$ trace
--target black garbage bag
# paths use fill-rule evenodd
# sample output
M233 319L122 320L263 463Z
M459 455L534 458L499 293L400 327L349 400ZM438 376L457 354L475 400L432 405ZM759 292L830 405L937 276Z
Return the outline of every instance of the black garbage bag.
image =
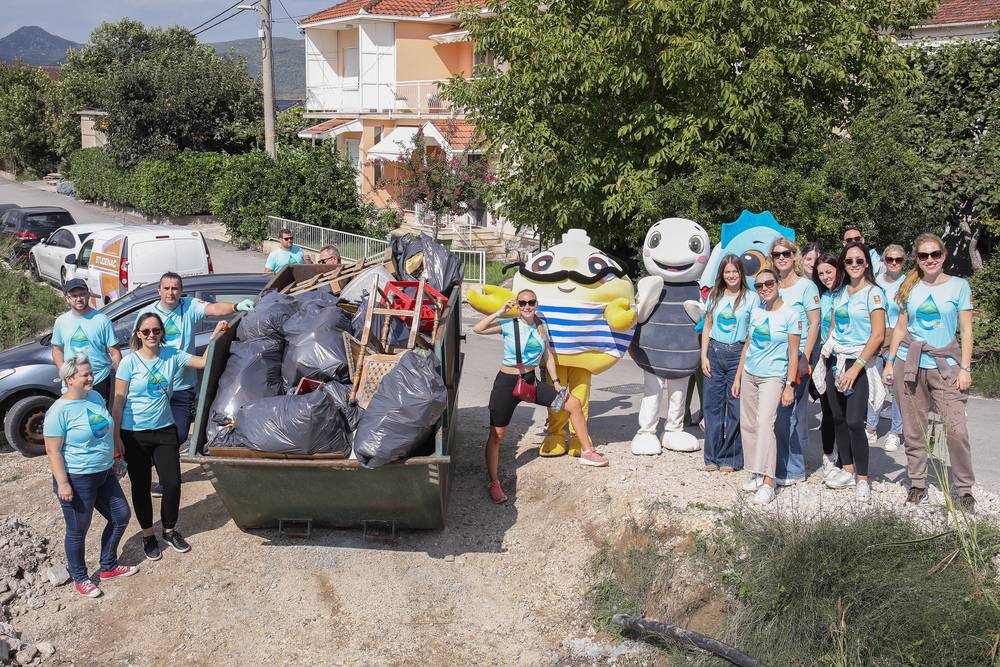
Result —
M463 280L464 266L458 256L451 252L443 245L434 241L429 235L423 233L418 236L409 234L393 238L391 242L392 251L398 274L405 280L418 280L422 277L426 279L427 283L447 297L452 288ZM422 268L412 274L406 270L409 259L419 253L423 253Z
M310 299L301 304L297 311L285 321L282 327L282 332L285 340L291 340L304 333L314 329L318 322L328 322L342 330L351 331L351 318L339 308L336 301L332 301L321 299Z
M440 374L438 362L434 355L427 351L415 350L405 352L396 366L384 377L361 418L355 435L354 448L358 460L367 468L376 468L396 460L412 456L433 431L434 426L447 405L448 393Z
M310 304L317 303L325 307L338 305L341 299L336 295L331 292L328 286L324 286L300 294L294 295L294 299L300 304L300 307Z
M225 369L218 382L218 389L210 411L210 417L206 430L207 441L211 443L220 430L219 424L235 417L240 406L265 397L282 395L286 389L281 374L283 343L268 338L242 342L236 341L230 346L230 355Z
M309 378L325 382L335 380L346 383L350 381L343 332L350 329L350 321L339 307L314 308L311 319L287 336L282 366L282 376L288 388L295 388L301 378Z
M242 318L239 324L238 337L239 341L246 341L267 338L282 341L282 325L299 307L299 303L292 297L281 293L275 290L268 290L262 296L254 308Z
M297 454L343 453L345 457L350 455L348 418L343 412L346 396L343 392L344 387L337 383L328 383L305 395L289 395L263 398L244 405L238 410L234 424L220 435L218 445L228 447L245 447L256 451Z

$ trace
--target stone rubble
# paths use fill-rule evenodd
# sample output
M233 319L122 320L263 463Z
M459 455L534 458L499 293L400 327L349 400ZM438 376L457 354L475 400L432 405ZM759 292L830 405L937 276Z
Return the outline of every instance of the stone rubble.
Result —
M40 665L57 651L51 642L44 641L35 644L23 640L19 631L15 628L14 621L17 617L43 607L46 603L45 597L57 586L67 582L70 578L64 565L51 563L47 539L36 534L28 524L15 515L9 515L0 520L0 665L17 665L23 667Z

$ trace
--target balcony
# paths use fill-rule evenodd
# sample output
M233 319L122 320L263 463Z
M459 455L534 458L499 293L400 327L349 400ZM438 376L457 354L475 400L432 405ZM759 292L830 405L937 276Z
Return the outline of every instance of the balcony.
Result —
M445 82L434 80L418 80L389 83L343 83L309 86L307 90L306 110L311 112L362 113L380 113L405 116L420 115L449 114L457 110L440 94Z

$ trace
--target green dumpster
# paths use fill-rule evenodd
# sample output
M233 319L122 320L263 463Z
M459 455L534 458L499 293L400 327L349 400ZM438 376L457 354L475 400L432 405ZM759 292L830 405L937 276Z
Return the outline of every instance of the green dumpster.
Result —
M182 461L200 465L235 523L242 529L273 528L305 522L313 526L336 527L379 525L405 529L430 529L443 527L450 487L452 449L455 433L457 391L462 369L461 336L461 286L453 288L440 323L440 334L434 348L449 395L447 407L420 455L372 470L362 468L356 460L235 458L212 456L206 454L206 429L212 404L242 317L235 319L228 330L211 342L200 388L194 433ZM278 288L326 270L324 266L288 266L268 284Z

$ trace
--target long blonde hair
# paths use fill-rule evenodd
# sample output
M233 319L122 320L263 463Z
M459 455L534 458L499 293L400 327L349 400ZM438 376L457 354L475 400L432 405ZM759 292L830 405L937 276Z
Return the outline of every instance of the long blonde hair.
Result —
M896 297L897 304L905 311L908 297L915 285L924 278L924 273L918 260L914 270L907 274L898 291ZM919 246L928 242L932 242L936 244L943 254L942 259L942 264L947 258L948 254L941 238L935 234L931 233L923 233L916 237L913 243L912 250L914 258L916 258Z
M797 276L802 277L804 273L802 254L800 247L793 241L785 237L781 236L773 241L768 252L767 267L773 271L780 279L780 273L775 266L772 253L776 246L784 246L793 252L793 271Z

